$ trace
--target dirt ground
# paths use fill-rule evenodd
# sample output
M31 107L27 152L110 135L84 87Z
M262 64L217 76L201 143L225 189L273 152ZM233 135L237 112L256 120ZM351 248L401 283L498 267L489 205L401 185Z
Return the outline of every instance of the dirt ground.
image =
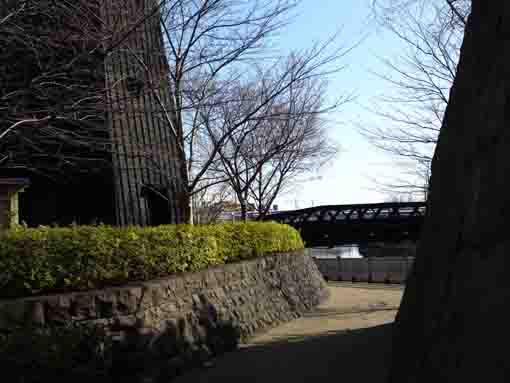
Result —
M403 286L387 285L340 283L331 283L329 287L331 294L329 300L304 317L282 325L255 336L246 344L241 345L240 350L225 355L212 362L210 367L194 371L177 379L177 383L198 383L202 382L215 383L289 382L298 383L324 378L337 380L354 379L358 382L385 382L388 360L391 350L391 329L403 292Z

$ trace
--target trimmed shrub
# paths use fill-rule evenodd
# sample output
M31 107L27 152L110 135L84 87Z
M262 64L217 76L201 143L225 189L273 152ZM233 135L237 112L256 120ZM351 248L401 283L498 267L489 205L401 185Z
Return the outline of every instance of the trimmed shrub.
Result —
M284 252L302 249L304 245L298 232L290 226L269 222L250 222L215 225L167 225L155 227L114 227L103 225L94 226L42 227L33 229L20 226L0 234L0 299L57 292L78 291L122 284L132 281L142 281L179 273L197 271L212 266L249 259L278 252Z

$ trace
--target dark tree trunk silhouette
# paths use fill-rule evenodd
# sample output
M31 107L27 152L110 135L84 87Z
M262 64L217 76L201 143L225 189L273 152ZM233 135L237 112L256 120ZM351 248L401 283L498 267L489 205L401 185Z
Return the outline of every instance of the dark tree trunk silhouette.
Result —
M461 382L489 380L493 382L507 382L510 372L507 354L509 312L507 308L510 295L508 228L510 224L510 131L507 127L510 123L510 73L508 64L510 57L510 3L505 0L473 0L472 13L467 24L457 75L453 86L432 164L432 187L429 199L430 206L414 270L408 282L396 324L392 367L389 379L390 383L419 382Z

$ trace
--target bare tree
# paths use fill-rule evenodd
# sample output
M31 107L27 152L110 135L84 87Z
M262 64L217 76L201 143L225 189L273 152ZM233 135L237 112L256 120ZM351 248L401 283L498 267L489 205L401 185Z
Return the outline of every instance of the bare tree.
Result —
M454 80L465 26L470 10L470 0L374 0L374 8L376 16L383 26L404 43L406 48L401 56L381 59L388 70L388 74L377 73L392 86L392 94L383 96L380 104L372 109L377 116L381 117L378 125L360 127L361 132L379 149L395 156L396 160L403 166L402 176L396 180L379 182L379 187L386 191L407 193L426 198L430 173L430 165L449 96L449 90Z
M182 182L178 168L186 160L175 152L177 140L166 128L173 109L169 105L168 68L160 26L160 13L167 0L121 0L77 1L61 0L45 1L5 0L0 2L0 55L2 55L0 101L0 165L4 171L41 173L57 182L76 182L84 172L100 173L95 178L108 179L114 184L116 222L120 224L153 224L183 221Z
M199 192L195 193L192 198L194 216L193 221L196 224L209 224L216 223L225 211L232 199L231 190L227 183L221 184L206 188L202 188Z
M136 20L123 20L121 13L115 14L116 0L106 3L90 1L46 0L37 1L5 0L0 3L0 106L0 165L4 168L21 168L43 173L47 176L60 176L70 169L80 172L89 170L95 166L111 166L110 156L114 150L110 128L106 122L106 113L125 113L129 99L140 96L141 89L147 93L158 93L165 78L135 78L117 69L114 77L104 67L113 61L122 61L120 57L133 50L127 43L157 14L165 1L148 1ZM130 155L150 157L145 148L136 148L134 143ZM161 51L150 51L153 56L150 65L161 55ZM112 7L108 14L104 8L108 6ZM156 98L161 101L159 92Z
M336 155L338 149L328 138L323 118L326 113L335 109L344 102L348 101L348 97L343 98L336 103L328 106L324 106L325 84L321 79L309 78L294 83L283 93L255 116L229 135L225 144L218 150L219 158L213 166L216 173L227 179L240 204L242 218L246 219L248 206L253 205L261 218L267 214L276 198L292 184L308 174L319 169ZM236 119L236 115L245 113L245 107L242 103L235 106L231 104L225 106L216 123L219 136L225 130L230 130L229 123ZM264 93L266 88L274 78L253 85L256 87L236 89L240 93L255 94ZM294 56L287 64L293 66Z
M170 96L168 100L169 111L165 116L169 131L177 140L181 158L187 160L187 165L183 164L181 168L181 177L186 180L185 198L189 206L188 221L193 219L191 199L192 193L196 191L199 184L203 185L203 179L207 166L195 172L194 148L198 127L194 124L198 111L207 104L210 96L211 84L219 79L225 80L228 76L235 76L235 66L244 60L253 59L260 51L264 43L282 24L284 15L293 8L295 2L288 0L271 1L235 0L206 0L199 2L191 0L168 0L164 2L161 23L165 36L166 49L170 67L169 78L171 83Z
M218 179L210 169L217 160L221 149L229 137L263 112L294 83L311 77L324 76L338 68L332 68L349 49L344 47L333 47L336 43L334 38L324 44L316 45L300 53L301 58L281 71L288 58L275 56L269 48L273 37L289 20L289 15L298 2L293 0L207 0L200 2L189 0L171 0L166 2L162 22L170 65L170 77L172 88L171 106L168 121L171 132L177 137L182 155L187 159L187 166L181 170L187 181L187 198L209 186L224 182L222 178ZM229 120L228 129L222 130L222 134L218 136L218 130L211 131L210 121L220 115L225 105L234 104L243 104L244 112L235 116L235 120ZM239 84L253 83L271 76L275 79L263 87L264 91L254 95L244 95L242 99L228 91Z
M86 7L74 2L60 1L13 1L1 3L0 15L0 108L0 167L24 168L54 176L70 168L75 170L97 166L105 161L105 157L99 153L107 148L108 135L98 122L104 118L104 84L101 80L103 75L98 58L105 54L104 47L106 37L92 6Z
M141 183L145 189L175 204L164 190L173 189L180 197L179 203L188 206L185 221L193 221L191 195L226 181L210 170L230 136L265 111L296 82L328 75L337 70L337 61L350 49L336 46L334 39L300 52L299 59L289 64L286 58L275 57L269 48L274 34L288 22L289 13L297 3L291 0L270 1L266 0L153 0L141 2L139 19L135 9L122 10L122 1L111 0L109 12L91 10L91 5L80 7L66 0L37 2L14 1L15 6L1 20L0 26L7 37L0 42L1 51L16 55L21 45L29 68L37 68L30 76L23 75L20 84L11 80L0 97L0 111L3 122L0 133L0 159L12 166L47 172L51 164L59 171L72 166L79 171L90 168L93 161L106 162L105 158L113 154L124 183L117 188L124 194L124 205L136 207L122 220L127 223L146 220L145 206L137 199ZM241 103L244 108L219 136L210 121L220 116L224 105ZM239 84L255 83L261 78L271 78L256 95L244 95L242 99L232 98L231 89ZM143 113L150 113L164 129L147 141L145 129L140 128ZM146 37L141 31L151 27L149 19L156 14L165 38ZM114 117L110 127L98 122L105 118L105 112ZM38 96L44 104L27 102L27 94ZM5 72L19 73L16 69L3 66ZM174 165L167 165L167 156L173 156ZM179 167L178 174L170 175L175 164ZM168 148L169 136L177 149ZM48 158L48 163L41 165L40 157ZM112 147L112 142L121 145L120 151ZM79 75L86 73L98 76L93 78ZM66 25L58 25L60 19L66 20Z

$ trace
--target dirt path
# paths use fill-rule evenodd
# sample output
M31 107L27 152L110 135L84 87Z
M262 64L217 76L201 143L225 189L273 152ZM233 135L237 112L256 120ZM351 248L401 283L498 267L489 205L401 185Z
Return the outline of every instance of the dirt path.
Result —
M249 343L242 345L239 351L230 353L214 361L212 367L192 372L177 379L176 383L215 383L290 382L295 383L316 381L321 378L338 380L351 379L361 383L368 382L372 383L385 382L386 368L391 346L391 326L401 299L403 290L398 286L363 284L347 284L337 283L329 285L331 296L329 300L304 317L270 330L251 339Z

